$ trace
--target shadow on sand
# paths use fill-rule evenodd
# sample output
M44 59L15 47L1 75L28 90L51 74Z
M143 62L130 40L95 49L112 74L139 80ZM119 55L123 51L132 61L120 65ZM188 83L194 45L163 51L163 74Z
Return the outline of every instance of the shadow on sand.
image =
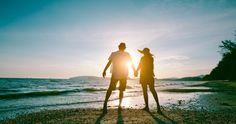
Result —
M164 124L167 122L165 122L154 115L149 111L146 112L149 113L152 118L159 124L160 122L160 124ZM173 124L177 124L177 122L175 122L175 121L171 119L163 113L160 113L160 115L169 121Z
M122 115L121 110L118 109L118 115L117 120L117 124L124 124ZM102 120L106 114L102 113L97 119L95 123L96 124L100 124Z
M118 109L118 115L117 120L117 124L124 124L122 115L121 110Z
M95 123L96 124L100 124L101 120L103 119L106 114L102 113L97 119Z
M149 111L144 111L146 112L157 122L155 123L161 124L163 124L168 123L164 120L162 120L151 112ZM121 110L118 109L117 124L124 124L124 123ZM158 114L163 117L171 123L173 124L177 124L177 122L176 122L167 116L163 113ZM96 124L100 124L106 114L104 114L102 113L97 119L95 123Z

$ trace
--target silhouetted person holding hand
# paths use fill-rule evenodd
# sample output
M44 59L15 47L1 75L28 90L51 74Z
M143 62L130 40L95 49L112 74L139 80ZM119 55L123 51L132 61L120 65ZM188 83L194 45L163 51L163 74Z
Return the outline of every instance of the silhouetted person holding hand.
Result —
M126 87L127 80L128 74L128 63L130 62L132 65L133 70L135 71L135 68L130 56L131 55L127 52L125 52L126 47L125 43L120 43L118 47L119 49L118 51L112 52L108 60L109 60L103 72L103 76L105 79L106 73L106 71L111 64L112 64L111 69L111 73L112 73L109 87L107 91L104 103L103 109L103 113L107 113L107 103L110 96L112 92L113 89L114 91L119 80L119 91L120 89L119 96L119 110L121 110L121 105L123 97L123 92L125 91Z
M157 112L160 113L161 113L160 104L159 106L158 96L155 90L154 81L155 83L154 74L154 61L153 56L150 52L149 48L145 48L142 50L137 50L145 56L142 56L137 69L135 73L136 77L138 74L139 69L140 71L140 82L142 86L144 98L145 104L146 105L144 109L144 110L149 111L148 101L148 97L147 88L149 85L149 88L156 102L157 106Z

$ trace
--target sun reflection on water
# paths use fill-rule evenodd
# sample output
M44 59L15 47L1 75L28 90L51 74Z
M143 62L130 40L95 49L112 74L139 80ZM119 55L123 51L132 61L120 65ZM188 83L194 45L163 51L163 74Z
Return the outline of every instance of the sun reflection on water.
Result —
M121 106L125 108L131 107L132 105L131 101L133 101L129 98L131 97L126 97L126 92L124 92L124 98L123 98ZM116 100L110 103L110 107L111 106L113 107L118 106L119 102L119 99ZM116 91L118 92L114 92L113 96L114 94L114 98L115 97L119 98L119 95L120 91Z
M130 98L127 98L123 99L123 100L121 105L125 107L126 108L130 107L131 105Z

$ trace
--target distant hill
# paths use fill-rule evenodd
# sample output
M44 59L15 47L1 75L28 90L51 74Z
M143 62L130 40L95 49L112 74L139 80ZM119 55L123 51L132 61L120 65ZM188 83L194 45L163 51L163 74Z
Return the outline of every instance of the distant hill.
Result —
M171 81L202 81L205 75L200 75L198 76L187 77L179 78L169 78L159 79L157 80Z
M224 40L226 41L222 41L222 45L218 46L221 48L222 59L221 59L216 67L212 69L213 70L209 74L204 77L205 80L236 80L236 42L232 42L231 40Z
M155 80L168 81L202 81L204 76L206 75L200 75L198 76L187 77L179 78L174 78L176 77L171 78L157 79ZM96 80L103 79L102 77L92 76L78 76L69 78L71 80ZM128 80L134 80L133 78L129 78L128 76ZM110 79L110 77L106 77L106 79Z
M163 81L167 80L171 81L174 80L172 81L177 80L180 78L169 78L157 79L156 77L156 80L163 80Z
M97 80L102 78L103 77L91 76L75 76L77 77L72 77L68 79L75 80Z
M103 77L91 76L75 76L77 77L72 77L68 79L75 80L93 80L104 79L104 78ZM133 80L133 78L128 77L128 80ZM106 77L105 79L106 79L110 79L110 77Z

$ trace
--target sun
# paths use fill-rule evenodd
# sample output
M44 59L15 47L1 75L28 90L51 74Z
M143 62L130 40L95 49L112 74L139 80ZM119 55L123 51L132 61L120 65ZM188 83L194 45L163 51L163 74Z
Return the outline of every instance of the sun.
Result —
M138 52L132 51L133 52L129 52L133 63L136 69L137 69L141 56ZM129 68L129 77L133 78L134 76L133 69L132 68L131 61L129 61L128 60L127 65Z

